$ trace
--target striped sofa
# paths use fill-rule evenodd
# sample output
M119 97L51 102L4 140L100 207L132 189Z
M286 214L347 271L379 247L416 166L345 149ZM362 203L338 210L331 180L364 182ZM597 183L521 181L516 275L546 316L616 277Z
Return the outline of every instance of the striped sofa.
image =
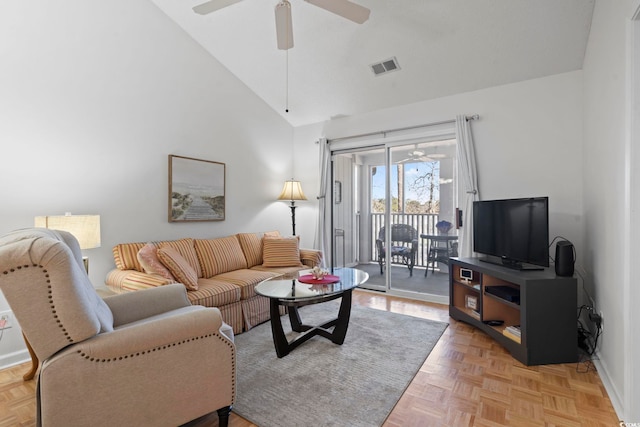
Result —
M292 259L291 251L287 251L287 256L278 254L278 241L286 241L287 239L272 239L279 236L278 231L269 233L243 233L219 238L203 239L184 238L179 240L150 242L158 248L170 247L176 250L197 274L197 285L191 289L187 286L187 294L191 304L215 307L219 308L226 323L231 325L235 334L239 334L269 319L269 303L268 299L255 294L254 286L263 280L277 276L285 278L296 277L300 270L314 267L322 262L321 251L309 249L297 249L294 253L298 260ZM161 286L178 281L145 272L139 259L138 252L149 243L121 243L112 248L116 268L107 274L106 285L116 293L121 293ZM262 240L270 238L265 244Z

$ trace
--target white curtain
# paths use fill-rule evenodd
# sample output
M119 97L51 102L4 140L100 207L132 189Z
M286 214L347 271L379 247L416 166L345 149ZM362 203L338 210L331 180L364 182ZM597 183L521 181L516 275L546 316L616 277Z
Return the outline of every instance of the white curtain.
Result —
M331 224L330 211L327 207L330 202L331 181L330 161L331 157L331 153L326 138L319 139L319 169L320 173L318 201L318 227L316 232L315 247L321 250L323 254L323 267L330 265L331 249Z
M464 200L461 208L463 212L463 222L461 232L459 239L459 256L464 257L471 257L473 254L472 235L473 237L473 202L480 199L477 182L477 173L475 157L475 152L470 124L465 115L456 115L456 122L457 153L458 163L459 177L464 193Z

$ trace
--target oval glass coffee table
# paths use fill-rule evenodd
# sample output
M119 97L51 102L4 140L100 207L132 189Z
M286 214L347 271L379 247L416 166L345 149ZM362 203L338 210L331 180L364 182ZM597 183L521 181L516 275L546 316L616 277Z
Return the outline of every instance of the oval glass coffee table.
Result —
M257 294L270 299L270 319L275 349L278 357L282 358L298 346L316 335L324 337L339 345L343 344L347 331L350 315L353 289L367 281L369 276L366 272L351 268L335 268L329 273L337 277L338 282L315 284L303 283L296 279L289 279L283 280L276 278L266 280L258 284L255 288ZM303 306L331 301L338 298L342 298L337 318L316 326L302 324L298 308ZM303 333L291 341L287 340L281 321L280 306L288 307L288 312L292 330Z

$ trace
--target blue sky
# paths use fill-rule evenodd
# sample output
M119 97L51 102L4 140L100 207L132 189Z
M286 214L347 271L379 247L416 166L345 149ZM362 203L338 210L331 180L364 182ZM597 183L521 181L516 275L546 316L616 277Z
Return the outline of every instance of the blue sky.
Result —
M423 204L429 195L425 194L420 197L413 191L409 189L409 183L418 176L427 173L430 169L427 162L418 162L414 163L405 163L405 199L417 200ZM372 199L380 199L384 198L385 170L385 165L376 167L376 172L372 179ZM391 186L392 186L391 193L392 197L397 197L397 165L392 165ZM439 168L435 168L436 180L439 180ZM435 192L436 200L439 196L437 188Z

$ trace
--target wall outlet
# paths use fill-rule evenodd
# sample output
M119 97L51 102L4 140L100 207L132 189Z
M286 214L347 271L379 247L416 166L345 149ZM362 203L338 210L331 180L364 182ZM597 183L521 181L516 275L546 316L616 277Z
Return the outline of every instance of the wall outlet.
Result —
M602 311L599 312L600 318L600 328L602 334L604 327L604 317Z
M602 322L603 318L602 316L602 312L598 313L592 312L590 313L589 314L589 318L590 320L601 333L602 330Z
M12 312L10 311L3 311L5 312L0 312L0 330L5 329L11 328L13 326L12 323Z

